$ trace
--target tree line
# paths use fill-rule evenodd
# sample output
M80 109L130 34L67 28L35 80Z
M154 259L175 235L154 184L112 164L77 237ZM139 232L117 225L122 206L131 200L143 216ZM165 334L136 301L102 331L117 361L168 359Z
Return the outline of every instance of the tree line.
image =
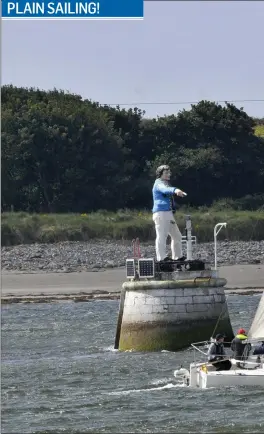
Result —
M2 86L2 211L57 212L86 212L98 210L115 210L123 208L143 209L152 207L151 189L155 176L155 168L161 164L170 164L173 174L172 184L188 192L188 205L195 206L209 205L222 198L230 198L255 209L263 204L264 192L264 138L254 135L254 129L257 123L262 124L263 120L252 119L244 110L227 103L223 106L211 101L202 101L191 106L191 110L183 110L176 114L150 119L145 116L145 112L137 108L126 110L118 106L114 108L84 99L80 96L57 90L43 91L32 88L20 88L12 86Z

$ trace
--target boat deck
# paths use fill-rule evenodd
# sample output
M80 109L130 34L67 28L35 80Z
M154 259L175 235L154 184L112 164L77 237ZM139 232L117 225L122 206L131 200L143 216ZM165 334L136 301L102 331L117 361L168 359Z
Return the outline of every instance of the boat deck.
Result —
M263 376L264 374L264 370L259 368L260 369L256 369L248 370L249 369L241 370L236 370L232 369L228 371L210 371L206 374L208 375L213 376L225 375L223 376L235 376L233 375L242 376Z

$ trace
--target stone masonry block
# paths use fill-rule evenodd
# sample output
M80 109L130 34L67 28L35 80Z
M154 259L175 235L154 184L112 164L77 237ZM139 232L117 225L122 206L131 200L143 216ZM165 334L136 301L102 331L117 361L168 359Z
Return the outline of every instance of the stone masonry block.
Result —
M172 288L170 289L164 289L164 296L168 297L173 296L175 296L177 291L178 291L178 289Z
M144 290L144 294L149 296L156 297L160 297L165 295L165 291L167 290L164 289L146 289L148 290Z
M164 290L166 291L164 295L169 296L173 296L171 295L178 296L183 296L184 294L184 289L182 288L170 288L172 289L168 289Z
M153 306L152 307L152 312L155 313L163 313L168 311L168 305L155 305Z
M147 305L151 305L155 304L155 298L150 296L146 296L145 303Z
M198 303L196 304L205 303L209 303L207 304L213 303L215 302L214 297L215 296L193 296L192 299L193 297L193 302L194 304Z
M209 295L213 295L217 294L217 289L219 288L208 288L209 290Z
M125 308L126 308L130 310L132 309L133 311L134 307L134 303L133 305L132 302L128 300L126 302L125 300L124 307Z
M224 294L222 295L214 295L214 299L216 303L224 303L225 301L225 296Z
M174 304L192 304L193 302L192 297L190 296L181 297L176 296L175 299L176 299L176 303Z
M153 306L151 305L142 305L144 306L140 307L140 313L144 315L147 314L152 313L153 311Z
M134 301L135 306L142 306L140 305L145 304L146 300L146 297L141 295L137 297L135 297L135 303Z
M161 305L161 297L155 297L153 301L153 305Z
M167 297L160 297L160 300L161 304L175 304L175 298L174 296L170 297L166 296Z
M125 304L124 302L125 306L135 305L134 304L135 298L134 293L128 292L127 291L125 298Z
M187 305L186 308L187 312L199 312L208 311L208 306L205 304L194 304L190 305Z
M175 322L175 315L177 315L177 318L179 314L167 312L166 313L162 312L163 313L153 313L150 322L161 322L170 324Z
M171 297L166 297L167 304L169 304L170 306L170 304L174 305L175 303L175 301L176 297L174 296L169 296Z
M153 320L153 315L157 315L152 313L151 314L147 314L143 316L142 315L140 321L137 322L144 323L151 323Z
M140 305L135 305L133 310L130 308L129 312L132 313L136 313L134 314L138 313L142 314L143 313L146 311L146 307L148 309L149 306L145 305L146 304L142 304Z
M182 313L186 312L186 305L169 305L169 312Z
M204 294L204 290L201 288L185 288L184 291L184 296L203 296Z
M123 318L127 316L127 315L131 315L135 314L136 311L135 311L134 307L129 306L125 306L124 309L124 313Z
M159 298L159 301L161 305L167 304L166 299L166 298L167 297L163 296Z

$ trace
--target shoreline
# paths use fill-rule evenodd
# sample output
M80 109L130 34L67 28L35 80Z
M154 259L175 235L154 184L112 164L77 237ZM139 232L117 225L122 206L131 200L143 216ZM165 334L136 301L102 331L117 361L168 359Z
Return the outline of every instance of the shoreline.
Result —
M102 270L111 270L126 266L126 259L132 256L131 242L126 241L96 240L91 240L88 242L62 242L54 244L44 244L22 245L10 247L2 247L1 252L1 260L2 272L7 273L13 272L18 273L56 273L68 273L99 272ZM248 242L238 241L218 241L217 254L219 266L224 266L250 264L254 265L259 264L264 264L264 240L258 242L252 241ZM199 243L193 246L193 257L204 260L207 264L214 264L215 247L213 242ZM147 258L154 258L156 254L155 251L155 244L150 242L141 243L141 256ZM183 246L184 253L187 246Z
M111 292L107 293L101 292L103 293L93 292L95 293L63 294L45 295L23 296L19 296L13 295L1 297L1 305L14 304L14 303L19 304L46 303L63 302L67 301L70 302L89 302L94 301L119 300L120 296L120 292L112 293ZM225 295L241 295L246 296L262 294L264 288L252 288L225 288Z
M9 272L3 272L1 278L1 304L22 303L43 303L67 301L78 302L83 301L106 300L119 300L122 283L126 280L124 267L108 270L93 272L55 273L34 273L30 274ZM227 279L227 284L225 290L226 295L252 295L262 293L264 289L264 264L245 265L232 265L219 267L220 276Z

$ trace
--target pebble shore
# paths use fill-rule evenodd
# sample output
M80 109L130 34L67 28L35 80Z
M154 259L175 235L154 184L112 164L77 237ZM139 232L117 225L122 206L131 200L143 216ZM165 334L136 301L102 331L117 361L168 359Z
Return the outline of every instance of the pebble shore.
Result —
M102 269L121 267L125 265L126 258L134 256L133 254L130 242L126 242L109 240L97 240L99 241L81 242L64 242L53 244L40 244L22 245L7 247L2 247L2 271L29 273L66 273L86 271L98 271ZM226 241L218 242L217 252L219 265L252 264L264 263L264 241L237 242ZM214 263L214 243L202 243L193 247L193 257L202 259L211 264ZM140 247L142 257L155 257L155 250L154 243L142 243Z

